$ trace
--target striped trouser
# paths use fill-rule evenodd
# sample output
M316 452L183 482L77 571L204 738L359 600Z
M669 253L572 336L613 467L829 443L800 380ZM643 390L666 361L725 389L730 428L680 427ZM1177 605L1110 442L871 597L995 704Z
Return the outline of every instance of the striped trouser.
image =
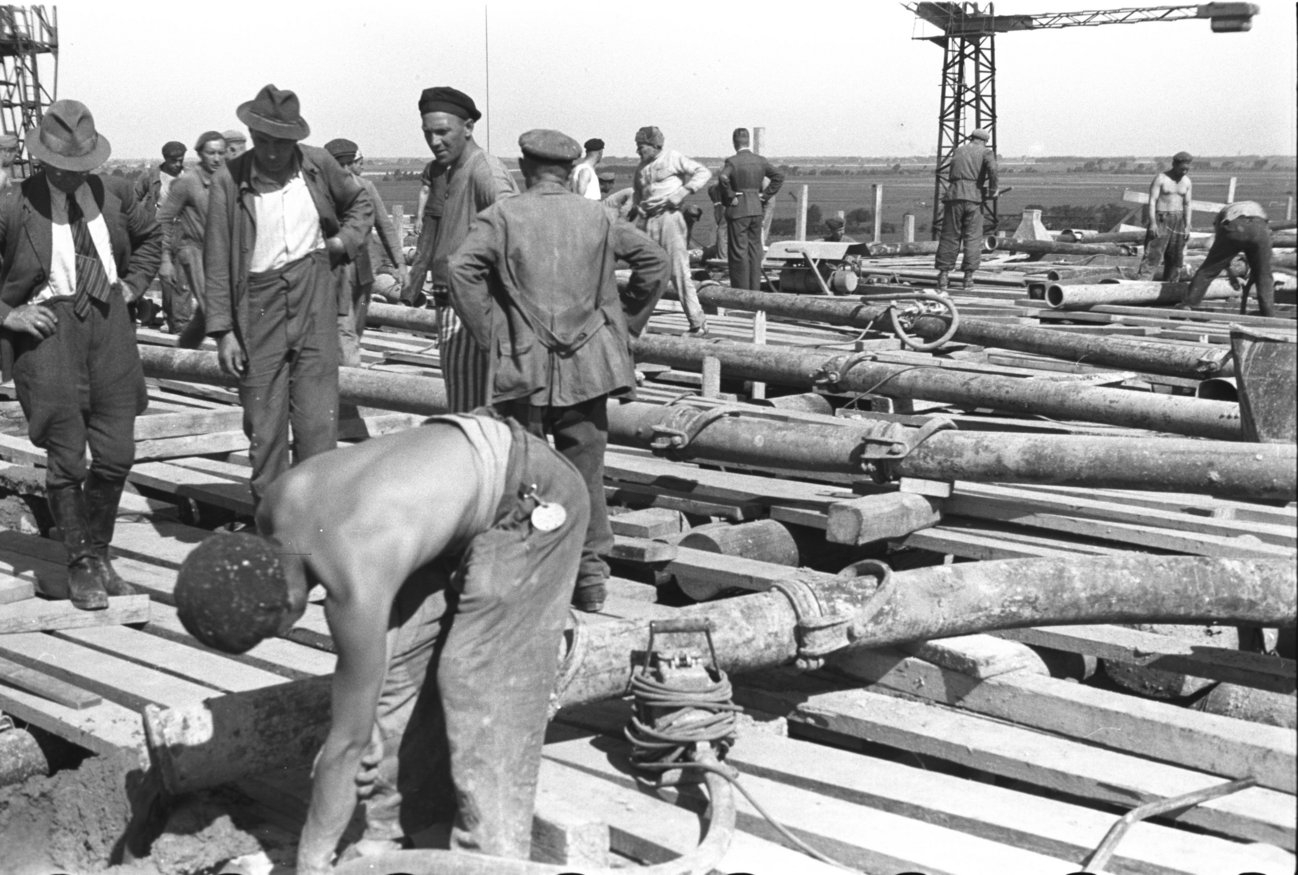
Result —
M488 392L489 367L486 351L481 348L466 329L452 307L447 306L440 309L439 331L438 335L440 360L448 398L448 412L456 413L467 412L489 403Z

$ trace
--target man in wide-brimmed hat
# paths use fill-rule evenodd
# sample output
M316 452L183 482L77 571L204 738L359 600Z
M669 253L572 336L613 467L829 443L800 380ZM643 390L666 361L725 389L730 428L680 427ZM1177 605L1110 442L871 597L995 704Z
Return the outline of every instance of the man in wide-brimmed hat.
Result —
M0 250L6 257L0 272L0 344L7 372L10 366L32 442L47 451L46 497L68 553L67 594L78 609L96 610L108 607L108 596L135 592L115 573L108 554L120 497L134 458L134 419L148 404L142 369L127 305L142 294L158 270L162 232L125 181L92 173L110 156L110 143L96 128L90 109L76 100L59 100L51 105L37 126L24 134L27 150L43 167L0 203Z
M237 117L250 129L254 148L228 163L212 184L204 246L206 333L217 340L221 369L239 378L246 434L250 437L251 489L255 505L270 482L290 465L289 429L291 424L295 462L336 447L339 353L336 318L344 310L333 269L354 259L373 221L372 206L360 183L323 149L300 144L310 134L294 92L267 85L252 100L238 106Z

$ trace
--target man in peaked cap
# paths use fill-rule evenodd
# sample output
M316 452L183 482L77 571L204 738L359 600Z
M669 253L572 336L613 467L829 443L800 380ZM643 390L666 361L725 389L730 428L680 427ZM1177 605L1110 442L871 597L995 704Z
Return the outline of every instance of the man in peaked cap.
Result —
M226 145L226 151L225 158L227 162L237 157L245 152L247 148L247 140L243 132L237 129L228 129L221 133Z
M1189 175L1193 159L1188 152L1180 151L1173 156L1171 169L1157 173L1151 184L1146 209L1146 232L1144 257L1137 271L1137 279L1153 277L1165 281L1177 281L1184 258L1184 251L1192 226L1192 181Z
M963 249L963 289L972 289L974 271L979 267L983 242L982 201L996 198L999 190L998 170L994 152L988 146L990 135L985 129L975 129L964 144L956 148L952 155L948 178L949 184L944 199L941 233L935 263L938 272L937 289L947 290L950 271L954 269L959 252Z
M372 206L362 185L323 149L300 144L310 134L294 92L267 85L251 100L238 106L237 115L252 133L253 148L227 164L227 172L217 174L212 185L204 245L206 333L217 341L220 364L225 372L237 377L250 449L252 497L255 505L271 481L290 467L289 425L295 462L337 447L339 345L336 320L343 309L333 269L355 260L373 221Z
M479 147L473 138L474 125L482 116L472 98L460 90L445 85L423 89L418 105L424 135L437 165L444 169L445 184L441 214L429 255L433 302L438 314L439 353L445 379L449 407L452 412L466 412L487 403L487 355L464 330L448 295L449 258L464 240L477 214L502 198L518 193L517 187L505 165ZM408 288L403 298L412 301L421 290ZM414 280L422 283L422 271L416 263Z
M636 383L628 336L641 333L669 278L666 252L623 222L615 221L600 203L577 195L566 188L574 161L582 154L575 140L557 131L537 129L519 137L525 193L499 202L483 211L450 262L451 300L476 344L493 356L488 402L538 435L552 434L556 448L578 469L587 484L591 511L573 602L581 610L596 611L603 606L609 569L602 557L614 544L605 501L603 477L608 428L607 398L632 392ZM617 260L625 260L633 269L629 286L620 299L613 271Z
M604 140L597 138L590 138L584 144L585 156L575 164L570 180L570 187L573 192L592 200L602 200L603 196L598 177L598 166L602 159L605 146Z
M0 270L0 352L15 383L32 442L47 451L46 496L68 554L67 594L75 606L86 611L107 608L108 597L135 592L114 572L109 553L120 496L134 459L134 420L147 406L147 393L127 302L141 296L159 267L161 233L152 216L132 194L129 183L93 173L111 154L110 142L98 132L90 109L76 100L58 100L24 137L29 154L43 166L0 202L0 252L10 253Z

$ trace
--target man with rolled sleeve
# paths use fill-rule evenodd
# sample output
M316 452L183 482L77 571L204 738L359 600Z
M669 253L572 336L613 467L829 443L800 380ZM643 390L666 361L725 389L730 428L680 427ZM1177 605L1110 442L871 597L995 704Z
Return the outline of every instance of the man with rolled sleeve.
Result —
M666 251L671 265L672 282L686 315L691 336L707 335L706 317L698 299L697 290L690 273L688 247L688 227L680 209L683 202L690 194L704 189L712 175L702 164L674 150L664 148L665 138L660 129L654 126L644 126L635 135L636 150L640 160L634 175L632 214L639 228Z
M337 319L343 310L333 269L354 259L373 220L372 207L360 183L324 150L299 143L310 134L294 92L266 85L253 100L240 105L236 114L252 133L253 149L230 162L211 187L204 255L206 289L204 304L208 335L217 340L220 365L225 372L238 377L252 469L251 490L255 506L273 480L290 467L289 427L291 423L293 459L299 461L334 448L337 442L339 350Z
M728 158L717 178L727 226L728 244L727 248L730 284L734 288L756 290L761 289L763 252L761 233L766 204L781 188L785 176L765 158L751 151L749 131L745 128L737 128L731 138L737 153Z
M936 288L940 291L947 290L950 272L955 268L957 259L963 249L963 290L972 289L974 271L980 266L984 227L982 201L995 199L999 189L998 170L994 153L988 146L990 135L985 129L975 129L964 144L956 148L952 156L949 172L949 185L945 195L941 232L935 262L938 273Z

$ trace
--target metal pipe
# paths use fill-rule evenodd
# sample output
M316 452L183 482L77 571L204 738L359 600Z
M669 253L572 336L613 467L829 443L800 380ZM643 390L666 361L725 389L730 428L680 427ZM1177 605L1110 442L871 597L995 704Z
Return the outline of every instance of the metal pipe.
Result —
M1038 254L1101 255L1130 255L1133 251L1131 246L1114 243L1076 243L1042 240L1026 240L1015 238L995 237L995 249L1005 251Z
M1125 280L1090 284L1051 284L1046 288L1045 301L1051 307L1057 309L1083 309L1098 305L1115 305L1148 304L1153 305L1182 303L1188 293L1189 283L1182 282L1130 281ZM1207 290L1205 298L1220 299L1238 297L1239 292L1231 287L1229 281L1221 278L1212 281Z

